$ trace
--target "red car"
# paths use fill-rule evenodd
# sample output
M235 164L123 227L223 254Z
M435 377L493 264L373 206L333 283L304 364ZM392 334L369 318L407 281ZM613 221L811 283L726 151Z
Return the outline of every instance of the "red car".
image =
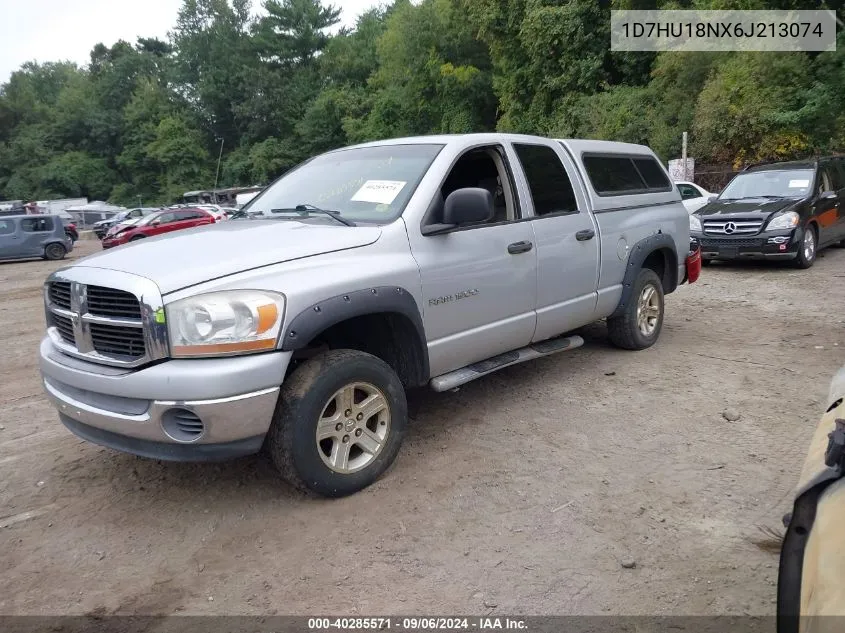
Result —
M102 240L102 247L106 249L141 239L178 230L216 223L218 219L211 213L203 209L195 208L180 208L178 209L166 210L143 217L138 223L123 226L118 225L109 230Z

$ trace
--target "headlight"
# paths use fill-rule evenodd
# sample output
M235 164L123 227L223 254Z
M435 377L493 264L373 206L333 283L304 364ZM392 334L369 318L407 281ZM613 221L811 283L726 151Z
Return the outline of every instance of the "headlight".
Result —
M211 356L245 354L275 349L283 318L285 303L285 297L278 293L254 290L238 290L207 293L176 301L166 306L166 318L173 357Z
M702 232L702 227L700 219L694 215L690 215L689 218L690 230L695 231Z
M768 230L787 229L792 228L797 226L799 222L799 216L795 211L790 211L774 217L768 224L766 228Z

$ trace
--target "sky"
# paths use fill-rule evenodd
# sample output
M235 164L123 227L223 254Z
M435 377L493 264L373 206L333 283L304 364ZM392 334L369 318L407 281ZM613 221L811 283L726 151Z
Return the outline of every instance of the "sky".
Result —
M5 83L13 72L27 61L71 61L84 66L88 61L91 49L99 42L111 47L119 38L132 43L140 36L164 39L175 24L181 0L0 0L0 84ZM377 0L332 0L328 3L341 7L343 25L353 26L358 15L377 4ZM259 0L253 0L254 8L258 8Z

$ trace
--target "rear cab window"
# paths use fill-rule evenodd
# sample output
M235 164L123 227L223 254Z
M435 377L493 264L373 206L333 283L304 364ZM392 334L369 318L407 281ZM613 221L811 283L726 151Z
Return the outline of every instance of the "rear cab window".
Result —
M640 155L584 154L582 160L589 179L596 193L601 197L664 192L672 191L673 187L671 182L660 164L651 156Z

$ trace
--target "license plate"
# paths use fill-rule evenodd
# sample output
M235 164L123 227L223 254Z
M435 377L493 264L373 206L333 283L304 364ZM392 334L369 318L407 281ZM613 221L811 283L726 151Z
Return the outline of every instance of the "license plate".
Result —
M724 247L720 249L720 253L723 257L732 258L737 257L738 253L738 249L735 247Z

